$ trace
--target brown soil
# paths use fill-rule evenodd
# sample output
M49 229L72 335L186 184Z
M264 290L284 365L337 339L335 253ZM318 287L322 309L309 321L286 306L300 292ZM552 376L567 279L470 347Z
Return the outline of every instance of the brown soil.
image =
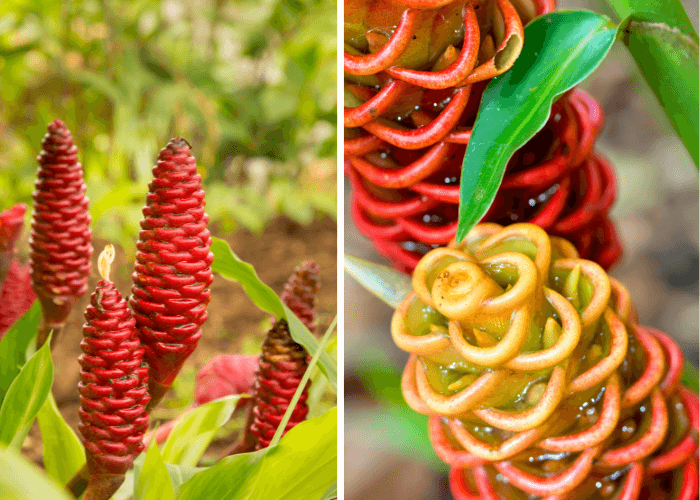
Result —
M302 226L286 218L278 218L260 235L240 232L225 238L239 257L254 266L261 280L279 294L294 268L304 260L313 259L319 265L321 273L321 289L318 295L318 331L323 333L337 313L336 223L328 217L314 221L310 226ZM270 323L269 316L250 301L241 287L216 275L212 288L212 300L208 307L209 317L203 328L203 336L196 351L188 360L167 397L152 414L151 428L157 419L171 419L183 412L191 404L196 373L213 355L221 353L242 353L253 354L258 352ZM53 351L55 370L53 393L64 418L77 434L79 365L77 360L81 352L79 345L82 338L83 312L90 299L86 295L74 309ZM126 262L122 252L118 250L112 278L125 298L130 294L132 265ZM42 465L42 441L36 422L23 446L23 453L34 462ZM231 432L215 443L209 451L214 455L237 438L238 430L245 418L238 411L232 426L227 426ZM94 270L88 288L93 290L99 278ZM95 256L101 251L106 242L95 241Z

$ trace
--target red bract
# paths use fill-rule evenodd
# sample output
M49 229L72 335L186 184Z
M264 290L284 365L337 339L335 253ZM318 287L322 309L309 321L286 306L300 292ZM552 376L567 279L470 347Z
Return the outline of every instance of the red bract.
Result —
M0 286L0 340L10 327L23 315L29 310L36 297L31 287L31 279L28 266L21 266L15 259L10 266L9 270L5 279Z
M91 243L92 235L89 225L88 202L81 164L78 161L78 150L69 131L58 118L48 125L48 131L42 141L42 150L38 157L39 167L33 195L34 205L30 238L30 264L33 288L41 302L43 314L43 324L38 337L38 345L42 345L51 330L59 331L65 323L73 303L87 291L87 282L91 268L90 260L93 250Z
M195 391L195 401L198 406L229 395L246 393L250 394L252 389L259 357L255 355L227 355L219 354L210 359L197 375ZM247 399L240 399L238 406L244 405Z
M306 261L299 265L295 270L293 274L285 285L281 298L284 303L304 324L312 333L316 333L316 314L315 309L317 301L316 295L320 289L319 278L319 266L313 261Z
M14 248L16 240L18 239L24 224L24 215L26 211L26 205L19 203L14 206L0 212L0 285L1 285L7 273L14 258Z
M144 350L137 335L136 322L119 292L108 279L108 265L85 313L86 323L83 327L82 354L79 359L81 367L79 389L80 394L79 429L84 439L89 475L88 489L84 498L92 500L106 500L112 496L124 479L124 475L137 455L144 449L143 437L148 425L148 415L146 407L150 399L147 389L148 369L143 359Z
M184 362L196 347L201 334L201 327L207 318L206 307L210 300L210 286L213 280L211 266L214 256L210 251L211 239L207 226L209 218L204 211L205 201L200 176L197 172L195 159L190 155L190 145L179 137L171 140L160 152L157 165L153 170L154 179L149 183L149 191L142 221L131 296L129 300L150 369L149 390L151 394L151 406L156 405L168 390Z
M291 338L286 320L279 320L268 333L262 348L254 389L255 393L252 410L252 424L248 430L255 440L254 449L262 449L269 445L300 383L307 366L307 352ZM284 434L299 423L305 420L308 410L306 403L308 396L308 386L303 392L285 428Z

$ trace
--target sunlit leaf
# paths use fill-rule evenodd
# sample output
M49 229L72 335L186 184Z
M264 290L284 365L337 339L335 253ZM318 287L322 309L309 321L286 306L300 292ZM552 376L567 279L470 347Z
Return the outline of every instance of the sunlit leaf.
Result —
M374 263L352 256L346 254L344 260L345 271L353 277L366 289L385 303L394 309L396 309L404 299L413 289L411 277L394 269L384 265Z
M173 485L155 439L151 441L146 453L143 462L136 467L134 473L134 500L175 500L175 495Z
M64 420L50 391L47 398L37 415L43 446L43 463L47 474L55 479L61 484L66 484L77 471L85 464L86 458L82 443L70 426Z
M40 499L63 500L73 500L65 489L50 479L35 465L11 449L0 449L0 494L0 498L10 500L35 500Z

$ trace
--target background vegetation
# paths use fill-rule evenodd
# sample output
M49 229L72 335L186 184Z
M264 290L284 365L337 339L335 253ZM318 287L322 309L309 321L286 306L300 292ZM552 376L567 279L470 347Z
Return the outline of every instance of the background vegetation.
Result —
M50 120L61 118L73 133L85 171L95 236L117 241L128 251L134 250L145 192L159 150L176 134L190 141L206 186L208 211L218 235L242 228L258 233L280 212L305 225L320 213L335 216L336 154L335 2L328 0L167 0L44 2L37 0L3 0L0 4L0 197L3 209L20 200L30 205L41 139Z

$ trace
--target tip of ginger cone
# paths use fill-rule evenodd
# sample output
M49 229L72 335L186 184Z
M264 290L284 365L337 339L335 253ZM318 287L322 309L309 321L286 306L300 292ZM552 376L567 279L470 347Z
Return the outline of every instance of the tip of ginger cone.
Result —
M90 477L85 495L82 500L108 500L115 494L125 479L125 476L121 474L102 474L98 475L94 475Z
M187 140L184 139L179 136L176 137L172 139L171 139L167 146L168 148L172 150L186 148L191 149L192 147Z
M56 118L49 124L48 128L52 131L60 129L65 129L66 125L60 119Z

